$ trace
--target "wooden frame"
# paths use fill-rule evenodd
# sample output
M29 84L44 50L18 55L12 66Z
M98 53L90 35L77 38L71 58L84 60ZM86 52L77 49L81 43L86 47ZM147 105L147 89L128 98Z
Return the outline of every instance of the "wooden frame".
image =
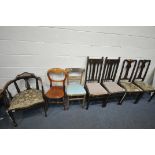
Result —
M99 95L92 95L90 94L88 89L87 86L87 82L94 82L96 81L98 83L105 89L100 83L101 78L101 74L103 65L103 62L104 58L103 57L99 59L90 59L88 56L87 59L86 71L85 78L85 87L87 94L87 104L86 109L88 110L90 102L90 100L103 100L102 107L105 107L106 105L107 100L109 96L109 94Z
M59 103L64 105L64 110L66 109L66 105L64 100L65 94L65 83L67 76L67 74L65 70L60 68L51 68L53 69L49 69L47 72L47 75L50 82L50 88L46 93L45 95L47 100L47 103L49 103L49 99L54 99L57 101L54 103ZM51 78L50 74L63 74L64 76L65 77L61 80L55 80L52 78ZM53 86L53 82L58 83L62 83L62 86ZM57 100L62 99L63 101L61 102ZM47 108L48 110L48 105Z
M14 111L8 109L10 105L10 101L14 98L9 90L10 89L8 89L11 84L15 84L14 85L16 89L18 94L21 92L21 91L18 86L17 81L19 80L23 80L21 79L25 80L25 86L27 90L31 89L30 82L29 84L29 79L35 79L36 81L36 89L39 90L39 81L41 85L41 89L44 102L43 106L45 114L45 116L47 116L46 111L47 110L46 107L46 102L44 94L44 90L41 78L36 76L32 73L24 72L24 73L17 75L15 79L11 80L4 86L3 93L5 95L4 102L5 100L5 104L7 111L7 112L13 122L13 123L16 128L17 124L15 120L15 118L12 111ZM27 107L29 108L22 108L24 109L28 109L32 107ZM19 109L15 109L16 111L18 110L22 110L21 108ZM35 106L34 104L33 107ZM42 104L41 102L40 104Z
M121 104L121 102L126 93L125 94L125 89L123 93L123 89L122 92L112 92L108 89L110 88L107 88L105 82L109 82L109 81L111 82L116 84L117 87L117 84L119 88L121 86L116 83L115 82L115 80L118 69L120 61L120 57L117 58L119 59L108 59L108 57L106 57L104 65L103 70L101 81L101 84L106 88L110 95L109 94L109 99L110 97L114 97L118 96L119 99L120 97L118 104Z
M137 63L137 60L131 59L125 59L123 62L123 63L120 75L118 80L118 84L123 87L121 84L121 81L125 81L129 82L134 85L132 82L132 80L134 73ZM137 96L134 103L137 104L135 103L139 103L138 102L142 96L143 95L143 91L142 90L140 91L134 92L130 92L126 91L126 93L121 102L121 104L124 100L126 96L127 95L129 94L134 95L136 94ZM133 63L133 68L132 66ZM124 76L123 74L124 72Z
M136 70L133 80L132 80L134 84L138 86L139 87L146 93L152 93L152 94L149 99L148 101L151 101L152 99L155 95L155 89L153 90L145 90L141 87L138 85L137 85L136 80L139 80L143 82L144 83L145 78L147 74L151 61L152 60L139 60Z
M66 68L65 70L67 73L67 83L69 86L70 81L78 81L81 86L83 74L85 70L81 68ZM78 94L74 95L75 94L70 95L66 93L67 97L67 104L68 102L67 106L68 110L69 108L70 101L78 100L82 100L83 101L82 104L82 109L85 105L85 102L86 94L80 95L82 94ZM71 76L69 75L73 73L78 73L79 75L80 76L75 75L77 76Z

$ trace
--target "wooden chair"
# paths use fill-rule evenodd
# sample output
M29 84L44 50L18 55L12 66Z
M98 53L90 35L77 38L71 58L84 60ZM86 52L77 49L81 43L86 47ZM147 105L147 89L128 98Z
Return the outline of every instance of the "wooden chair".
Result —
M81 84L84 71L84 69L80 68L66 68L67 76L67 82L68 84L66 88L67 99L68 103L68 109L69 107L69 101L76 100L83 100L83 102L82 106L83 108L85 104L85 100L86 92L84 88L85 87L81 85L83 84Z
M119 103L120 105L123 98L125 95L125 89L124 89L118 85L115 81L116 76L120 61L120 57L117 59L109 59L106 57L105 61L102 75L101 84L106 88L110 95L109 97L114 96L118 96L118 98L120 98Z
M87 59L86 73L85 78L85 87L87 94L87 104L86 109L88 109L89 108L90 100L98 99L102 100L102 107L105 107L107 100L107 99L109 95L105 88L100 84L101 74L103 63L103 57L100 59L90 59L88 56Z
M64 105L64 109L65 111L66 107L64 100L65 94L65 81L67 77L67 74L65 70L60 68L52 68L54 69L49 69L47 73L48 78L50 82L50 88L45 95L46 95L46 97L48 101L48 104L50 99L56 100L57 101L53 103L59 103ZM62 100L62 101L59 100L63 99ZM54 84L55 82L55 86ZM58 79L59 78L61 79Z
M14 126L17 126L14 115L13 116L13 111L22 110L22 109L26 109L39 105L43 106L45 112L45 116L47 116L46 113L46 102L44 94L44 90L41 78L36 76L32 73L25 72L21 74L16 76L16 78L8 82L4 87L3 93L5 94L5 103L7 111L10 117L13 122ZM23 80L24 82L25 80L25 86L26 90L20 90L19 84L21 84ZM36 88L31 88L32 83L29 81L33 79L35 79L36 83ZM12 89L12 94L11 92L11 87L15 87L16 90L18 94L14 95L15 96L11 95L14 93Z
M155 89L154 87L150 85L145 82L144 81L148 71L151 61L152 60L139 60L138 65L136 69L136 71L133 79L133 83L139 87L145 92L148 93L152 93L152 94L149 99L148 101L151 101L152 99L155 95Z
M122 100L121 103L122 103L127 94L128 94L136 95L137 96L135 102L133 103L137 103L141 97L142 97L143 93L142 89L141 89L133 83L132 82L133 75L137 64L137 60L125 59L123 62L122 68L121 71L118 82L118 84L126 90L126 94Z

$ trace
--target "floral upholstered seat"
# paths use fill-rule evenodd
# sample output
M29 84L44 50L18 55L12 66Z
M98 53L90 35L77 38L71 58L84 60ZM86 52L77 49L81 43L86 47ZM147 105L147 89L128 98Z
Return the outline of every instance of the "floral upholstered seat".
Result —
M134 84L130 82L126 82L122 81L124 82L120 82L120 85L128 92L141 92L142 91L139 87Z
M14 97L10 103L10 105L9 110L13 110L18 109L27 108L39 103L44 102L42 95L42 92L40 90L34 89L31 89L23 91L16 95Z
M88 90L90 95L94 96L98 96L108 94L108 92L99 84L101 83L97 83L93 82L94 83L87 83L86 86Z
M124 89L117 84L117 83L110 81L108 82L103 82L103 84L107 89L110 93L120 93L125 92L125 89Z
M144 81L134 81L135 84L145 91L154 91L155 89L155 88L148 84L143 82Z

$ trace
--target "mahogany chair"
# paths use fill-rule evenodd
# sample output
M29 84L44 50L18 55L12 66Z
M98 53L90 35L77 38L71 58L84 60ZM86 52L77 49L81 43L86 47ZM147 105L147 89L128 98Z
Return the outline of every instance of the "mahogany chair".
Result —
M125 94L125 89L124 89L118 85L115 81L116 76L120 61L120 57L117 59L109 59L106 57L103 70L102 76L101 83L108 91L110 95L109 97L114 96L119 96L117 97L121 99L119 99L119 104L121 104L121 100L122 100Z
M85 100L86 92L83 85L80 83L82 83L82 79L84 71L84 69L80 68L66 68L67 76L67 84L68 84L66 88L67 99L68 103L68 109L69 107L69 101L76 100L81 100L83 101L82 106L83 108L85 104Z
M55 103L59 104L59 103L64 105L64 110L66 109L66 105L64 100L65 94L65 83L67 76L67 74L65 70L60 68L52 68L54 69L49 69L47 73L48 78L50 82L50 88L45 95L46 95L46 97L48 101L49 104L49 100L53 100L55 101L51 103ZM63 101L60 101L61 100Z
M154 87L150 85L145 82L144 81L148 71L151 61L152 60L139 60L138 65L136 69L136 71L133 79L133 83L139 87L145 92L147 93L151 93L152 94L149 99L148 101L151 101L152 99L155 95L155 89Z
M16 76L16 78L8 82L4 87L3 92L5 96L5 103L7 111L8 114L13 122L14 126L17 126L13 112L20 110L31 108L35 106L39 105L43 106L45 112L45 116L47 116L46 113L46 102L44 94L44 90L41 78L36 76L32 73L25 72L21 74ZM35 88L31 87L32 84L32 80L35 80ZM22 87L20 90L21 83L25 84L25 86L24 91ZM10 88L15 88L16 90L16 92L12 91L14 90ZM13 93L16 93L17 91L17 94L13 95ZM31 83L30 81L31 79Z
M121 71L118 82L118 84L126 90L126 94L123 98L121 102L122 103L127 94L135 95L137 96L135 102L133 103L137 103L142 96L143 94L143 90L141 89L133 83L132 82L133 75L137 64L137 60L125 59L123 62L122 68Z
M102 100L102 107L105 107L106 105L107 99L109 95L106 89L100 84L102 68L103 64L103 57L100 59L90 59L88 56L87 58L86 74L85 77L85 87L87 94L87 104L86 109L88 109L89 108L90 100L98 100L96 99Z

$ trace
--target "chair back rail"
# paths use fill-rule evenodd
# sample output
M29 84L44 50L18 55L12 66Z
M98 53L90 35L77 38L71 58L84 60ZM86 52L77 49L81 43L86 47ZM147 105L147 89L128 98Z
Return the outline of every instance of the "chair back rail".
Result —
M120 61L120 57L117 59L109 59L106 57L103 69L102 78L102 83L105 81L111 80L114 81L116 77L117 72L119 65Z
M144 81L149 68L151 61L152 60L139 60L136 70L133 80L140 79L143 81Z

